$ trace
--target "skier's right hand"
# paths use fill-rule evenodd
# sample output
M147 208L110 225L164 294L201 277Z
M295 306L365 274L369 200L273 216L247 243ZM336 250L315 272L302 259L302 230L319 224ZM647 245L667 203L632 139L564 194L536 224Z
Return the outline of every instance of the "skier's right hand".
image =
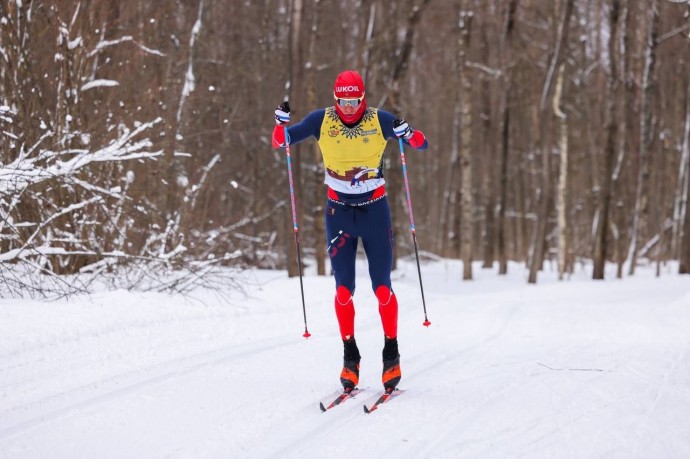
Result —
M285 101L275 109L275 120L277 125L284 125L289 123L290 119L290 111L289 102Z

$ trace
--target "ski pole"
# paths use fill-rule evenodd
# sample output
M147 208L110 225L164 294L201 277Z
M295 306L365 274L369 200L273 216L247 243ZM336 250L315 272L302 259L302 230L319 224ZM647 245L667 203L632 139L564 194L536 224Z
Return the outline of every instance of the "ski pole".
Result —
M427 327L431 324L427 317L424 293L417 244L415 227L411 200L409 186L404 148L403 139L399 137L399 144L404 182L410 221L410 227L414 246L415 254L421 292L425 319L423 325Z
M292 215L293 225L297 254L299 274L301 295L303 310L305 331L304 332L303 337L308 338L312 335L308 331L307 325L306 310L303 284L302 267L300 249L300 244L298 227L293 180L291 161L291 157L288 131L287 126L284 127L285 137L285 147L287 159L287 164L289 181Z

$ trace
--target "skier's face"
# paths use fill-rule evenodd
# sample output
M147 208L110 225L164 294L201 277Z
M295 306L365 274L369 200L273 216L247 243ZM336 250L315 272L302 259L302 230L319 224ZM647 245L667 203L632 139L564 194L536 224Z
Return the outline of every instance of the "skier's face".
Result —
M341 109L344 114L348 116L351 116L355 114L358 108L351 105L347 105L345 106L341 106Z
M344 114L348 116L354 115L358 109L361 103L362 103L363 97L358 98L351 98L353 99L345 98L336 98L336 103Z

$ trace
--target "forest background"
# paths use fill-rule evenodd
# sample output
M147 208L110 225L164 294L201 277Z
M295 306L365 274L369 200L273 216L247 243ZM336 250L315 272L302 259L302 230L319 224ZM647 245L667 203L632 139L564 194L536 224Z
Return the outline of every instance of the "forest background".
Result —
M429 150L406 152L411 196L421 257L462 258L465 279L472 279L472 259L505 273L510 259L527 263L532 283L545 262L553 261L564 279L578 262L593 263L593 278L603 280L606 261L618 264L617 276L632 275L640 263L679 261L680 273L690 273L690 2L683 0L195 0L155 2L139 0L0 0L0 293L4 296L63 293L87 288L92 279L107 278L118 287L184 290L199 282L228 281L213 275L218 266L283 268L295 276L297 271L285 153L271 148L274 107L289 99L295 120L332 103L332 80L344 69L357 69L365 78L368 104L401 115L430 139ZM330 274L325 252L323 172L318 149L314 141L291 148L302 256L322 275ZM396 257L413 255L398 145L392 141L386 154L385 173L396 233Z

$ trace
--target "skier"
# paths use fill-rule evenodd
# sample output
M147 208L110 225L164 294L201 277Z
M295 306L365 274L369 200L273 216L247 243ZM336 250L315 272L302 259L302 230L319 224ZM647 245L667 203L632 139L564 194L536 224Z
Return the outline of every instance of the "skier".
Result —
M429 145L423 133L412 129L406 121L385 111L367 107L363 80L357 71L347 70L338 75L334 84L334 105L311 112L299 123L285 129L290 120L290 108L288 102L282 103L275 111L275 125L271 144L276 148L299 143L311 137L317 140L323 158L327 191L326 219L327 247L336 284L335 310L344 347L344 361L340 380L346 392L354 389L358 383L361 356L355 340L353 295L355 290L355 264L358 241L361 238L368 262L372 288L378 300L384 336L382 383L387 391L396 389L401 377L397 337L398 303L391 285L393 234L383 175L383 154L388 139L402 138L405 143L418 150L425 150Z

